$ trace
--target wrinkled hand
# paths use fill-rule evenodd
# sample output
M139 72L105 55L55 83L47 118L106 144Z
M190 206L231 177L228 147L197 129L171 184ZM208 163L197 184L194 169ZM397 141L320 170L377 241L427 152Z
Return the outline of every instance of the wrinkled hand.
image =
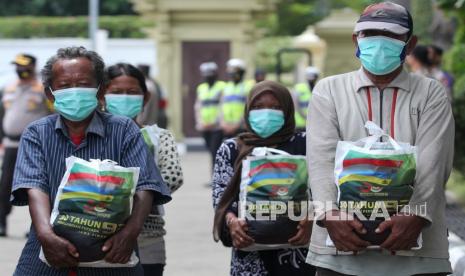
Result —
M312 221L307 220L309 219L305 219L300 221L297 227L298 230L295 236L294 236L288 240L289 243L295 246L306 245L309 243L311 235L312 229Z
M381 246L381 247L391 251L405 250L409 250L417 245L417 240L423 228L427 223L426 219L413 215L406 215L401 214L392 216L390 220L387 220L381 223L375 231L377 233L381 233L388 229L391 229L391 233Z
M355 232L362 234L366 234L366 230L360 221L344 212L337 210L332 210L327 213L327 215L331 215L332 217L327 216L324 220L324 224L328 232L331 239L334 243L337 249L341 251L360 251L365 249L370 243L361 239Z
M78 263L79 254L75 246L65 239L60 237L53 233L49 234L40 241L41 243L44 254L47 261L50 265L57 268L76 267Z
M247 247L253 244L255 241L248 235L246 233L248 230L247 221L236 218L234 218L230 220L229 226L230 234L232 239L233 245L233 247L239 249Z
M126 226L106 241L103 247L102 246L102 251L107 253L104 260L110 263L117 263L124 264L129 262L131 256L136 246L137 240L137 236L133 233L138 231L131 231L128 226Z

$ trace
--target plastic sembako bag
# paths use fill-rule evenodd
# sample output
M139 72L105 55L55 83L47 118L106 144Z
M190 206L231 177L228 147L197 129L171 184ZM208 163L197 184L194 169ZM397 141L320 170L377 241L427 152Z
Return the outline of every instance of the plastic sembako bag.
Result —
M77 249L79 253L79 267L127 267L134 266L138 263L138 259L134 252L128 264L112 264L102 261L106 253L101 250L106 240L115 234L125 225L131 214L133 203L133 198L139 176L139 168L126 168L118 166L116 162L109 160L92 160L88 161L72 156L66 159L66 171L58 190L50 220L55 233L71 242ZM45 257L41 251L41 259L46 262Z
M246 219L249 229L248 234L255 240L255 244L241 250L247 251L266 250L281 248L293 248L287 241L297 233L297 227L300 220L307 218L309 191L307 183L308 175L305 156L293 155L283 151L265 147L257 147L242 163L242 170L239 200L239 219Z
M375 246L380 245L391 233L387 231L376 235L375 230L382 221L399 212L408 204L412 195L416 172L416 147L406 143L397 142L374 123L369 120L365 126L371 135L356 142L340 141L337 146L335 161L335 183L338 189L338 203L341 210L353 215L361 221L367 231L365 235L358 235ZM381 142L382 138L386 138L386 142Z

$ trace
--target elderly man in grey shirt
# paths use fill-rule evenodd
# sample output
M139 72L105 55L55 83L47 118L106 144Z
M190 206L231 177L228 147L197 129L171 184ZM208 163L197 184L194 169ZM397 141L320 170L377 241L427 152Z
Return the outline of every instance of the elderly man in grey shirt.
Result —
M5 149L4 153L0 183L0 236L6 236L7 216L11 210L10 197L13 173L17 155L20 138L22 133L27 126L34 121L50 114L47 104L42 84L37 78L35 70L36 62L36 57L26 54L19 54L12 63L16 66L16 72L19 79L6 86L3 92L2 100L4 111L4 115L2 123L3 131L4 135L2 143Z
M408 73L402 68L405 55L410 53L418 40L412 35L413 25L411 16L404 7L390 2L384 2L367 7L356 24L353 38L362 67L357 71L322 79L315 88L309 110L307 129L307 144L310 185L314 201L326 203L325 207L317 210L307 262L318 267L318 275L444 275L451 272L448 253L447 229L445 223L445 200L444 187L451 171L453 155L454 123L450 105L444 88L437 81ZM418 158L412 197L406 207L377 226L376 233L390 233L377 249L369 249L370 243L362 239L357 233L365 235L368 231L357 218L352 218L338 208L334 171L336 147L339 141L356 141L369 135L363 124L372 120L398 141L412 144L417 147ZM423 242L421 248L412 250L421 232Z

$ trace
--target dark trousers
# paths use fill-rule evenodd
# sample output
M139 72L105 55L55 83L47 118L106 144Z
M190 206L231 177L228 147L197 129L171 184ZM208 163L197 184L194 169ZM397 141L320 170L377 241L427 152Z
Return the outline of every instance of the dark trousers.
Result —
M210 130L206 131L203 131L202 133L207 149L211 156L211 160L212 168L215 161L216 154L223 141L223 134L222 130Z
M348 274L344 274L340 273L327 269L319 267L317 267L317 276L349 276ZM449 275L446 273L433 273L431 274L416 274L411 276L445 276Z
M164 264L142 264L142 265L144 272L144 276L162 276L164 271Z
M14 170L18 152L18 148L5 148L0 181L0 226L6 226L6 219L11 210L10 197L12 185Z

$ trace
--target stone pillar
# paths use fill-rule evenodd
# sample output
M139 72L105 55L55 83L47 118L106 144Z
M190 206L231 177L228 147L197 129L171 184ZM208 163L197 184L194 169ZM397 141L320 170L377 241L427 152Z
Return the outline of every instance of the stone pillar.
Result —
M309 26L306 31L305 31L300 35L295 38L293 43L295 47L307 49L311 52L312 56L312 60L310 65L317 67L323 73L325 69L326 49L327 47L326 42L316 35L315 31L313 26ZM303 81L303 78L298 80ZM320 78L324 76L321 74Z
M355 56L355 47L352 41L352 35L355 24L359 17L359 14L350 9L343 9L341 10L335 10L325 19L319 22L315 26L315 34L327 42L327 53L324 65L324 74L327 76L343 73L358 69L360 66L360 62Z

